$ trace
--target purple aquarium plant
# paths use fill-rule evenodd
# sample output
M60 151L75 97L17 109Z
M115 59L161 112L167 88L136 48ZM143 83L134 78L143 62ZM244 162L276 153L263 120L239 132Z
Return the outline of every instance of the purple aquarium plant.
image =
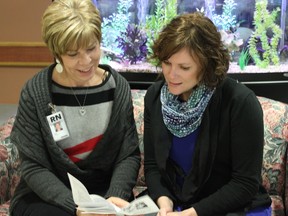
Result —
M121 56L123 62L127 62L127 61L131 64L136 64L137 62L141 62L146 60L147 55L148 51L146 43L147 41L147 34L136 25L130 23L127 27L125 32L122 32L120 36L118 36L117 40L118 44L118 48L121 48L123 52Z

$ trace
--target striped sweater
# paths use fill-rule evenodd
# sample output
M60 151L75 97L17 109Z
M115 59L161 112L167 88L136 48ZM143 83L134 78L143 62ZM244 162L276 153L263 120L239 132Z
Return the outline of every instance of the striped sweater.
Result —
M11 201L10 212L12 212L14 207L18 200L26 194L33 191L45 201L54 205L59 206L72 214L76 211L68 181L67 172L71 173L85 185L90 193L96 193L106 197L113 196L119 197L127 200L131 195L133 186L135 185L140 162L138 139L133 112L131 93L128 82L120 75L107 65L99 65L104 69L110 72L115 81L115 88L110 119L103 136L96 146L86 158L76 163L72 161L58 144L53 139L46 117L51 114L51 110L48 105L52 101L52 73L55 63L41 71L28 81L22 90L15 122L11 135L11 140L17 146L22 160L21 167L22 174L20 182ZM98 118L93 117L86 122L97 125ZM82 133L84 129L79 128L79 133Z
M106 130L111 116L115 86L115 82L113 77L110 73L100 85L89 87L78 87L74 88L62 86L52 81L52 92L53 102L57 111L61 111L63 113L70 136L67 138L56 143L60 146L73 162L78 162L88 157L101 139ZM81 115L79 111L84 103L85 115ZM88 121L91 119L97 119L97 121Z

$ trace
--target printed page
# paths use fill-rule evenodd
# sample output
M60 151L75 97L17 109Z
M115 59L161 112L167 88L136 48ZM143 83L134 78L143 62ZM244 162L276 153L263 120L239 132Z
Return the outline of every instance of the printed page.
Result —
M68 175L72 191L72 194L74 202L78 205L78 209L83 211L92 213L115 214L117 213L116 208L118 208L117 211L119 208L113 205L104 198L98 195L92 194L94 195L90 195L85 186L76 178L70 174L68 172Z
M130 215L128 216L137 215L144 215L156 213L160 210L159 209L158 207L151 198L147 195L140 197L132 201L128 206L121 209L120 213L124 215Z
M127 206L121 209L108 201L104 198L98 195L93 194L89 194L86 188L80 181L70 174L68 173L69 180L71 185L73 200L78 205L78 209L83 211L88 214L89 213L107 214L124 215L130 216L137 215L156 215L159 209L152 199L147 195L138 198L134 200Z

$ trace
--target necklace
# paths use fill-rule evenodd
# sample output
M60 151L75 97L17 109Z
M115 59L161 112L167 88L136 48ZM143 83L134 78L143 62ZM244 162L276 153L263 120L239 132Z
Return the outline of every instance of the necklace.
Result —
M87 96L88 91L88 86L87 86L85 95L82 106L78 98L75 93L74 89L71 87L70 87L76 100L80 107L79 112L80 115L83 116L86 114L85 104Z
M70 87L77 102L80 107L79 112L80 115L83 116L86 114L85 104L87 96L88 91L88 87L90 86L87 86L84 99L83 102L82 106L78 98L75 93L74 89L71 87ZM101 80L102 83L106 78L108 75L107 71L104 71L102 76L103 76Z

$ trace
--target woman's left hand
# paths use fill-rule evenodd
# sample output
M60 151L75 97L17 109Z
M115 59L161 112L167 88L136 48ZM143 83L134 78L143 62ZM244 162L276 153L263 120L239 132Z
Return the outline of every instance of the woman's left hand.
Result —
M127 201L122 199L118 197L109 197L107 200L115 205L120 208L122 208L128 205L130 203L128 202Z

